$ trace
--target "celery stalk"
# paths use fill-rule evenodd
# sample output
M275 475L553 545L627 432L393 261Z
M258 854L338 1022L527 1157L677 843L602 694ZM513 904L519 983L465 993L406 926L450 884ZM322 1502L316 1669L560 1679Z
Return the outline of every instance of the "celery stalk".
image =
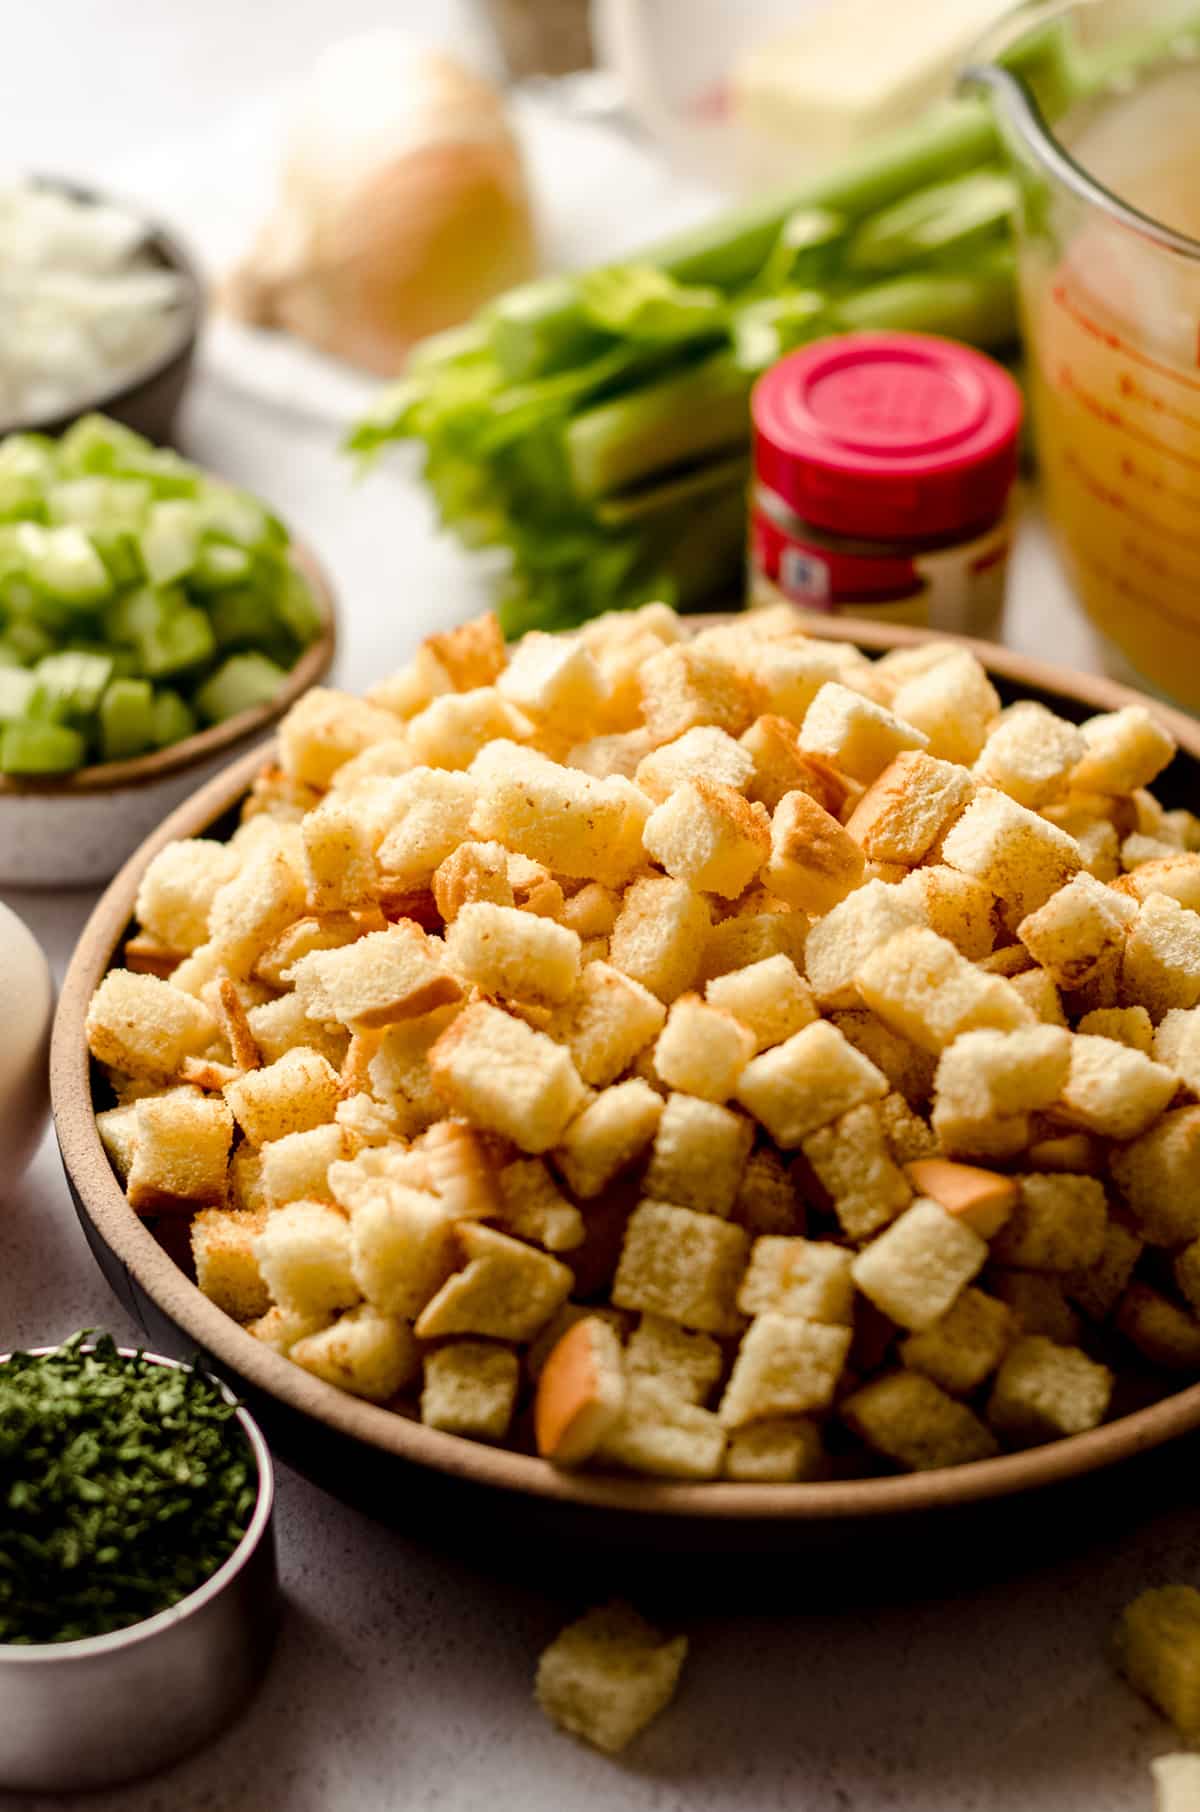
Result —
M584 412L569 423L565 436L568 466L575 492L581 500L602 497L685 461L696 461L745 442L749 429L747 406L751 378L725 351L654 385Z

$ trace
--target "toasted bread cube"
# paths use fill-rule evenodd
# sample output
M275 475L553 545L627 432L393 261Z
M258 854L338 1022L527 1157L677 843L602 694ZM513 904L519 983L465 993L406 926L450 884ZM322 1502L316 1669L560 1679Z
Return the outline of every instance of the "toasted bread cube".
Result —
M288 1356L301 1368L344 1391L373 1402L386 1403L415 1377L419 1363L417 1347L410 1328L402 1320L381 1314L365 1303L341 1315L330 1327L301 1337L290 1346Z
M974 789L970 774L960 765L939 760L920 750L909 750L896 757L875 779L856 804L845 828L869 859L912 867L923 859L969 802Z
M493 1006L478 1001L460 1012L429 1051L428 1062L434 1085L451 1109L485 1130L503 1134L523 1150L537 1155L558 1143L568 1124L586 1103L586 1092L568 1051L545 1035Z
M1139 1006L1096 1009L1080 1017L1077 1029L1081 1035L1104 1037L1159 1061L1155 1054L1155 1029L1145 1008Z
M314 810L306 814L300 826L304 849L304 868L309 906L318 913L354 909L372 896L376 883L374 852L360 822L346 800L331 794Z
M459 1224L458 1238L468 1263L449 1278L422 1311L416 1323L416 1333L423 1339L455 1334L470 1334L523 1343L532 1339L568 1297L574 1278L569 1269L555 1258L489 1227L470 1222Z
M214 840L197 838L169 843L149 863L138 887L135 915L146 931L171 948L185 952L192 952L208 939L208 919L215 893L236 874L240 860L236 849Z
M1115 1635L1114 1647L1118 1665L1131 1684L1177 1727L1190 1742L1200 1735L1200 1592L1188 1585L1171 1585L1144 1592L1123 1611ZM1187 1801L1183 1801L1180 1812L1186 1812Z
M896 932L923 924L921 908L882 881L872 880L856 890L810 928L805 950L805 966L816 998L824 1006L861 1007L856 976L871 951L886 943Z
M1200 1003L1200 916L1165 894L1153 894L1142 903L1127 935L1121 971L1121 992L1124 1003L1144 1005L1156 1024L1170 1009L1189 1008Z
M502 694L503 688L487 687L440 695L409 720L406 730L406 743L418 763L435 769L466 770L482 746L496 738L518 741L530 734L531 724Z
M801 1147L805 1161L830 1199L844 1234L855 1242L867 1239L896 1217L912 1200L912 1189L893 1157L877 1102L863 1103L805 1139Z
M428 1056L439 1037L463 1010L460 1002L421 1017L386 1028L366 1072L373 1095L396 1115L402 1135L412 1136L445 1117L445 1102L434 1084Z
M1139 1232L1152 1245L1181 1246L1200 1235L1200 1107L1189 1107L1170 1111L1140 1137L1110 1155L1113 1179L1135 1215Z
M603 1088L630 1066L639 1052L657 1036L667 1018L660 1000L648 989L607 962L597 961L585 965L573 994L552 1019L553 1035L567 1045L581 1077L590 1085Z
M252 1035L265 1063L272 1064L295 1047L313 1048L335 1067L340 1068L348 1047L349 1033L341 1026L325 1026L307 1017L304 1002L293 992L248 1010L247 1019Z
M202 1053L219 1034L215 1017L203 1003L158 977L115 969L106 975L89 1003L84 1028L89 1050L98 1061L137 1077L166 1083L177 1076L184 1058Z
M743 1483L790 1483L819 1478L825 1461L820 1428L816 1422L802 1417L782 1417L749 1424L731 1433L724 1457L724 1478Z
M879 1377L847 1397L841 1404L841 1416L854 1433L871 1448L911 1472L967 1464L993 1456L997 1450L995 1438L972 1410L939 1387L931 1378L916 1370L904 1370Z
M667 1705L674 1694L687 1651L687 1638L666 1639L625 1605L615 1604L593 1610L566 1628L544 1652L538 1664L536 1697L550 1721L608 1753L619 1753Z
M654 1049L654 1065L659 1076L668 1088L719 1103L728 1099L755 1048L754 1035L729 1013L705 1003L696 995L684 995L673 1002Z
M637 766L634 777L638 786L656 805L665 803L678 788L691 780L700 778L744 793L754 774L754 756L723 730L713 725L702 725L689 730L675 740L659 747L644 756Z
M1048 1109L1057 1101L1067 1080L1074 1040L1063 1028L1032 1024L1010 1032L986 1030L965 1032L944 1050L936 1073L933 1124L946 1150L979 1143L974 1135L999 1119Z
M466 690L491 683L503 671L507 658L503 635L494 612L489 611L451 630L425 638L412 661L374 689L371 696L402 717L409 717L435 696L450 690Z
M1072 771L1070 785L1079 790L1119 796L1149 785L1173 758L1176 746L1173 736L1141 705L1131 705L1116 711L1092 717L1079 726L1087 749Z
M360 1090L341 1099L335 1111L335 1122L345 1135L346 1157L352 1157L364 1148L383 1147L405 1136L405 1124L393 1108L377 1100L368 1091Z
M1163 838L1137 833L1132 833L1120 843L1120 860L1122 868L1128 873L1136 872L1140 867L1163 862L1175 854L1175 846Z
M577 770L563 767L540 753L499 740L486 746L473 761L471 773L480 791L472 821L473 836L496 840L559 874L621 887L642 860L642 834L651 803L629 782L617 776L599 781Z
M628 730L596 736L571 746L564 758L565 765L602 780L615 775L631 780L635 779L640 763L656 746L656 739L641 725Z
M260 1146L296 1132L304 1132L332 1120L339 1096L339 1078L328 1061L315 1050L300 1045L289 1050L275 1062L254 1071L248 1071L224 1089L225 1100L250 1143Z
M197 1285L210 1300L234 1319L245 1323L267 1314L270 1307L270 1292L260 1270L254 1245L255 1237L265 1224L266 1212L250 1213L206 1208L193 1217L189 1232Z
M353 1273L361 1294L381 1313L411 1319L420 1313L454 1271L460 1260L454 1212L439 1198L422 1188L409 1187L394 1176L363 1170L364 1153L355 1161L333 1165L329 1182L336 1198L350 1209L350 1250Z
M1040 1022L1047 1025L1066 1026L1067 1022L1059 990L1049 975L1041 968L1033 968L1011 978L1014 989Z
M443 1431L476 1439L500 1440L507 1432L514 1412L519 1378L519 1365L515 1352L483 1341L455 1341L426 1355L420 1409L422 1423Z
M602 711L609 689L593 655L580 640L533 630L524 635L512 651L508 665L497 681L497 689L504 699L541 723L587 725Z
M1068 1300L1061 1279L1053 1273L991 1267L988 1274L989 1288L1011 1312L1017 1329L1024 1334L1040 1334L1063 1346L1076 1345L1080 1340L1084 1324Z
M1065 1274L1061 1280L1065 1293L1091 1320L1102 1321L1107 1319L1124 1293L1144 1248L1144 1242L1125 1225L1110 1216L1106 1227L1104 1245L1099 1258L1085 1269Z
M1107 1222L1107 1204L1103 1185L1094 1178L1063 1173L1029 1174L1018 1178L1018 1196L1012 1212L992 1242L993 1256L1002 1264L1035 1271L1072 1272L1095 1264L1103 1255Z
M849 1325L852 1320L854 1291L850 1268L854 1254L827 1241L812 1241L795 1237L764 1236L755 1240L738 1294L738 1307L750 1317L763 1313L798 1316L807 1320Z
M753 1151L748 1159L739 1184L731 1217L754 1235L778 1234L789 1235L803 1231L803 1206L798 1196L795 1184L780 1154L769 1143Z
M723 1369L723 1355L718 1343L710 1334L689 1330L654 1313L643 1313L628 1340L624 1356L625 1373L631 1380L648 1379L663 1390L690 1404L703 1405Z
M562 923L577 932L582 939L607 938L614 928L622 897L612 889L604 887L600 883L590 882L564 902L560 917Z
M1020 943L1003 944L978 960L978 967L987 974L996 974L1013 980L1020 974L1031 972L1034 966L1033 959Z
M724 1106L676 1092L668 1096L657 1128L643 1188L652 1198L721 1217L729 1216L753 1139L753 1128L748 1120Z
M243 977L249 975L259 957L294 921L305 915L307 903L306 883L299 860L294 863L282 849L265 848L252 856L234 877L216 892L209 912L210 943L228 974Z
M243 1141L233 1151L228 1170L228 1204L230 1208L247 1212L265 1214L270 1207L262 1180L261 1152Z
M634 882L627 891L610 940L610 958L612 965L668 1004L695 983L711 922L709 909L703 898L684 882L664 877L648 877Z
M513 890L508 877L507 853L500 843L465 842L445 858L432 877L432 889L438 910L447 926L451 925L463 907L471 903L486 903L502 906L512 906L514 902Z
M776 896L794 907L813 914L826 912L862 882L865 861L857 844L840 823L804 792L797 791L786 794L776 807L770 826L770 858L764 870L764 881Z
M291 971L296 991L310 1018L327 1023L333 1020L351 1028L376 1028L424 1015L461 997L460 981L447 971L443 945L429 937L412 920L402 920L339 949L313 952L296 963Z
M636 1077L603 1090L570 1125L553 1157L573 1193L586 1200L599 1195L621 1172L631 1167L653 1141L665 1103L650 1085Z
M874 661L871 668L872 682L875 693L888 703L901 685L922 674L958 653L957 644L935 640L890 650Z
M699 979L706 984L719 977L738 971L777 955L785 956L798 967L803 962L809 927L807 916L796 910L770 910L734 915L713 926L704 941Z
M892 695L891 706L896 715L923 733L930 754L943 760L969 766L979 757L999 707L999 699L980 662L968 651L955 648L924 669L904 679Z
M1128 1287L1118 1305L1114 1320L1118 1330L1151 1364L1168 1371L1191 1374L1200 1373L1200 1323L1190 1313L1144 1283L1134 1281Z
M870 1059L888 1080L892 1092L908 1105L922 1106L932 1094L936 1064L935 1057L894 1032L863 1007L833 1011L828 1017L853 1046ZM909 1154L916 1157L934 1146L934 1141L925 1126L925 1139L920 1150Z
M800 725L823 685L834 680L854 688L857 675L870 672L869 662L859 649L846 642L829 642L794 634L779 639L757 637L739 652L731 647L730 653L760 689L763 710ZM743 631L740 620L711 632L714 637L724 633L732 637Z
M333 1317L330 1313L310 1315L291 1309L285 1309L276 1303L262 1316L245 1326L249 1334L281 1355L286 1357L297 1342L311 1334L321 1332L331 1325Z
M752 758L754 766L753 776L746 789L749 797L761 803L772 813L786 793L803 791L832 816L840 818L847 801L857 789L857 783L843 776L827 758L801 749L796 725L783 716L768 714L757 718L740 738L740 745Z
M993 788L982 788L947 834L943 844L943 859L949 866L974 876L1024 917L1033 913L1080 871L1082 862L1077 843L1065 832Z
M594 1457L598 1465L615 1465L647 1476L697 1480L719 1477L727 1434L715 1414L688 1402L650 1377L639 1375L627 1379L625 1404L619 1417L601 1441Z
M1024 1335L1011 1346L996 1377L987 1408L988 1421L1003 1438L1014 1445L1026 1446L1083 1432L1100 1424L1107 1412L1113 1385L1113 1373L1077 1348L1060 1346L1041 1335Z
M934 1157L922 1157L907 1164L906 1169L913 1186L986 1240L992 1239L1008 1220L1016 1204L1017 1185L1014 1179L987 1170Z
M893 1089L876 1106L883 1129L888 1148L896 1162L902 1166L908 1165L935 1152L937 1148L936 1140L927 1121L914 1112L903 1095ZM931 1193L922 1189L919 1193Z
M1102 971L1115 969L1120 960L1129 924L1137 913L1129 911L1130 901L1086 873L1081 873L1017 925L1017 935L1028 952L1062 989L1077 990Z
M1157 1757L1150 1765L1156 1791L1155 1812L1194 1812L1194 1808L1200 1804L1200 1756L1182 1753Z
M746 1231L715 1216L665 1202L644 1199L631 1215L611 1296L616 1307L654 1312L687 1327L717 1334L738 1333L743 1323L736 1307L736 1293L746 1265L749 1243Z
M506 906L480 902L464 905L445 935L446 962L457 974L491 995L553 1004L567 1000L579 978L581 941L577 933L547 918Z
M942 863L915 868L900 881L895 890L905 904L915 909L918 921L953 943L963 956L979 963L991 955L996 939L999 905L996 896L981 882Z
M821 687L805 714L798 741L801 750L826 757L843 773L868 786L902 751L926 748L929 740L923 730L884 707L837 682L831 680Z
M306 1315L323 1315L357 1304L362 1294L352 1269L351 1228L344 1215L327 1203L294 1202L271 1213L255 1241L255 1252L261 1272L277 1305Z
M608 1321L585 1311L552 1345L538 1374L534 1412L535 1434L539 1455L561 1466L576 1466L589 1459L619 1420L626 1402L626 1386L620 1337Z
M735 666L711 651L682 642L653 654L645 661L639 676L644 722L659 743L669 742L700 725L714 725L738 737L756 716L760 697L758 690Z
M339 767L330 782L330 792L342 793L354 791L363 781L398 777L419 764L406 737L398 733L387 739L373 743Z
M569 1250L582 1244L585 1236L584 1223L579 1211L557 1188L545 1163L540 1159L520 1159L504 1167L497 1175L499 1202L498 1217L508 1232L537 1244L552 1252Z
M765 1126L779 1147L793 1150L810 1135L864 1102L879 1099L887 1093L887 1079L828 1022L816 1021L781 1044L752 1059L743 1072L736 1091L739 1101Z
M279 763L286 776L317 788L327 788L337 768L373 743L396 737L399 725L392 713L353 695L323 687L312 687L287 711L278 728Z
M348 1157L348 1141L341 1125L332 1123L289 1135L261 1146L263 1190L269 1205L274 1208L296 1200L318 1201L332 1199L328 1181L329 1166Z
M925 1330L907 1335L899 1345L899 1356L904 1367L921 1374L952 1395L966 1395L976 1389L998 1366L1013 1334L1013 1318L1005 1303L973 1287L965 1288L944 1315Z
M982 1028L1010 1032L1031 1024L1032 1014L1005 977L985 974L969 963L950 942L924 927L914 926L901 931L869 952L858 968L856 982L863 1001L886 1025L931 1053L941 1052L963 1034Z
M1177 900L1179 904L1193 911L1200 911L1200 856L1192 851L1178 851L1137 865L1117 883L1119 891L1139 901L1145 900L1153 893L1162 893Z
M780 1043L816 1019L817 1014L811 990L799 974L794 963L786 955L778 954L736 971L715 977L706 984L705 997L710 1005L734 1016L752 1035L755 1053Z
M137 1141L136 1100L130 1100L124 1104L96 1114L96 1127L103 1146L120 1180L124 1183L132 1163Z
M308 914L292 922L261 952L256 962L252 979L271 988L286 988L291 986L293 965L315 951L343 948L365 934L364 914L347 910L334 910L317 916ZM255 1002L246 1001L245 1006L272 1004L262 1000Z
M837 1388L852 1338L850 1328L769 1311L756 1316L742 1340L718 1412L722 1424L730 1430L764 1419L815 1412L829 1408Z
M749 802L732 788L701 778L685 781L648 817L643 834L644 848L669 874L700 891L714 892L734 899L748 886L771 853L771 823L763 807Z
M929 1198L919 1198L853 1259L852 1275L858 1288L886 1315L901 1326L917 1332L929 1327L948 1311L957 1296L983 1266L988 1254L988 1245L975 1231Z
M1069 773L1086 753L1086 741L1078 728L1033 700L1022 700L1000 713L973 768L979 782L999 789L1024 806L1036 810L1065 790Z
M126 1187L130 1205L141 1214L201 1205L219 1205L225 1201L228 1157L234 1122L224 1101L181 1087L153 1097L140 1098L134 1105L134 1140Z
M1106 1138L1130 1140L1145 1132L1167 1107L1176 1089L1174 1073L1137 1051L1108 1038L1077 1034L1071 1041L1069 1072L1061 1094L1060 1112L1073 1123Z
M377 803L383 833L376 852L379 869L395 887L414 889L428 887L437 868L468 837L477 801L477 784L465 773L420 766L393 781L383 783L388 792L380 794Z

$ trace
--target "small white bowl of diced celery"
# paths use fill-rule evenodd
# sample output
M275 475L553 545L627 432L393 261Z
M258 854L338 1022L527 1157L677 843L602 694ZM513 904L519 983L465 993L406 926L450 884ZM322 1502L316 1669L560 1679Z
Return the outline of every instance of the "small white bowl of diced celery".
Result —
M334 644L332 600L318 568L265 505L113 421L93 414L74 423L60 439L16 433L0 441L0 883L29 886L95 883L108 877L169 810L268 729L299 694L328 671Z

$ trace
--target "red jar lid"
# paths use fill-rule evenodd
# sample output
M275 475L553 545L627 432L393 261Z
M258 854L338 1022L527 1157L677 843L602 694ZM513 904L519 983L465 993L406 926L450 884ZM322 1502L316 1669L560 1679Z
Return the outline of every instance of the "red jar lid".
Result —
M1000 517L1015 474L1023 398L1016 384L998 363L962 344L931 336L900 332L864 332L825 338L784 358L761 377L752 395L756 477L802 518L834 532L870 539L951 534Z

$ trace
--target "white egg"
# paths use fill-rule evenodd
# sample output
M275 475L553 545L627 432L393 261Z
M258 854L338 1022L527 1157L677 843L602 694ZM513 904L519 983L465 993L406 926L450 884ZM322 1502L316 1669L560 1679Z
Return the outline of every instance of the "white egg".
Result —
M54 999L52 977L39 943L17 915L0 902L0 1148L0 1200L9 1195L31 1159L42 1137L48 1110L48 1050Z

